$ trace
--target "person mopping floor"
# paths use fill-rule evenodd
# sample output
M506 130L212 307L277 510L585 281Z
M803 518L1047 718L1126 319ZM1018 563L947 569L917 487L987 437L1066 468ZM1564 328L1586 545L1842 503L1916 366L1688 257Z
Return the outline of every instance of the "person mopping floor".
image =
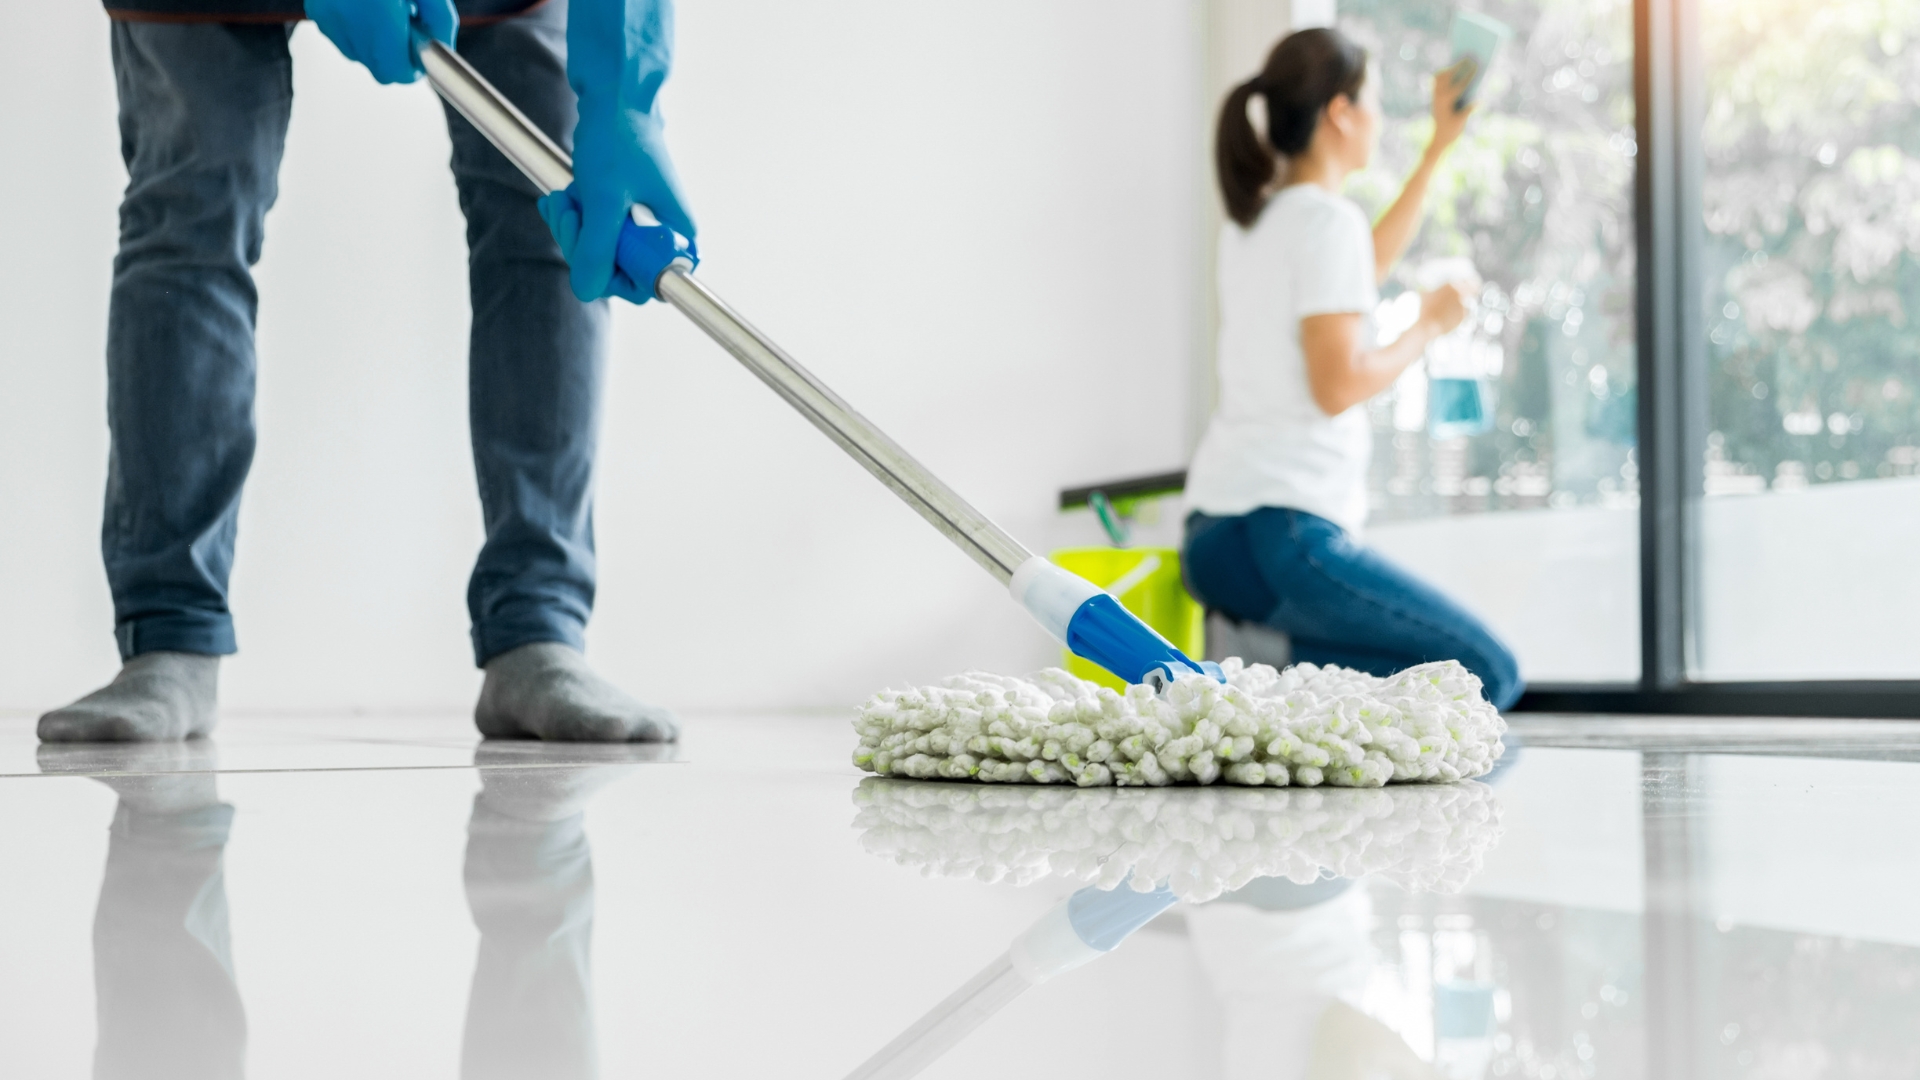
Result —
M215 725L219 659L237 648L227 593L240 495L253 456L256 293L250 270L260 256L291 108L289 35L309 17L331 41L385 84L416 79L410 20L461 52L574 158L576 182L564 192L541 193L451 108L452 169L467 222L471 290L470 423L486 536L468 591L475 660L486 672L474 719L485 736L603 741L672 741L679 729L670 711L637 701L590 670L580 651L595 592L592 487L609 297L642 302L651 294L614 269L618 230L636 202L689 238L695 231L665 149L655 98L671 66L671 0L306 0L117 0L108 0L123 152L128 174L110 299L108 342L110 457L102 543L123 667L111 684L39 719L43 741L159 741L206 735Z

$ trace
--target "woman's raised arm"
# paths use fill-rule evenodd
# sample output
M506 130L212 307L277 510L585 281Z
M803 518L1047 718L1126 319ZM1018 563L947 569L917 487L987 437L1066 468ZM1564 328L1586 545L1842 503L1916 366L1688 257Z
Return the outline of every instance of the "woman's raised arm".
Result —
M1469 58L1435 75L1432 102L1434 130L1419 164L1406 181L1400 194L1374 226L1376 283L1384 283L1418 230L1431 177L1441 158L1460 136L1474 108L1456 109L1455 104L1462 90L1471 81L1473 61Z

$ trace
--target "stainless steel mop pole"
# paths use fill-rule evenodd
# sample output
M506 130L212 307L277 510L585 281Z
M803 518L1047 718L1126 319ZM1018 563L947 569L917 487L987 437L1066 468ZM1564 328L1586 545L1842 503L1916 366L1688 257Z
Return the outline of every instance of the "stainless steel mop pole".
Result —
M1129 682L1165 687L1186 674L1203 673L1222 679L1218 666L1191 659L1100 588L1032 553L969 504L696 279L691 243L655 221L647 208L636 206L621 235L620 266L645 266L634 278L653 277L654 295L678 309L1001 583L1056 640ZM573 181L570 157L452 50L420 34L416 53L431 85L545 193L566 189ZM635 242L633 262L627 260L629 237Z
M1003 584L1034 555L988 519L697 280L690 269L670 267L655 284L658 296L673 305ZM571 158L451 49L435 40L418 48L422 66L433 88L497 147L544 193L564 189L572 182Z

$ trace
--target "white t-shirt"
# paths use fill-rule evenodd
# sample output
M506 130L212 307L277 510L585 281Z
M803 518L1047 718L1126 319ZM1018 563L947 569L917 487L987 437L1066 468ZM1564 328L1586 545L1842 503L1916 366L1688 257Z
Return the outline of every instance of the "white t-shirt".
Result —
M1318 314L1358 313L1363 316L1361 348L1373 347L1373 312L1378 303L1372 231L1359 206L1314 184L1298 184L1281 189L1250 230L1228 222L1220 236L1218 268L1221 317L1218 352L1219 404L1189 469L1186 491L1189 506L1211 515L1241 515L1262 507L1294 508L1331 520L1353 533L1362 529L1367 513L1366 481L1373 437L1364 403L1329 418L1312 399L1301 344L1301 319Z

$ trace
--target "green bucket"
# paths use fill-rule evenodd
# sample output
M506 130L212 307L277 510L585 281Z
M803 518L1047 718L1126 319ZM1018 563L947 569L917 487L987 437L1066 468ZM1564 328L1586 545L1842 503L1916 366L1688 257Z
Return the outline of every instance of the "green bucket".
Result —
M1204 609L1185 590L1180 571L1179 553L1175 548L1149 547L1133 548L1089 547L1056 550L1049 557L1055 564L1117 595L1121 603L1188 656L1198 659L1204 655ZM1067 652L1064 666L1071 674L1117 689L1124 689L1126 683L1092 662Z

